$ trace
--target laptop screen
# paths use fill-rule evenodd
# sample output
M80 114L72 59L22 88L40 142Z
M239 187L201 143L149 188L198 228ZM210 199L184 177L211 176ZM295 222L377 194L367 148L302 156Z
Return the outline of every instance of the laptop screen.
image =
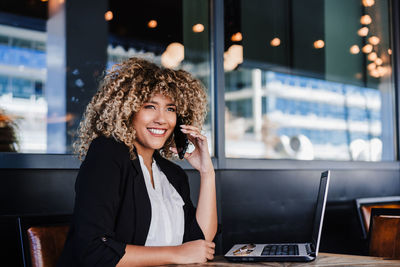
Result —
M314 247L316 255L314 256L317 256L319 249L320 240L322 229L324 215L328 190L330 175L330 171L326 171L321 174L321 177L317 200L314 218L314 220L312 238L312 243Z

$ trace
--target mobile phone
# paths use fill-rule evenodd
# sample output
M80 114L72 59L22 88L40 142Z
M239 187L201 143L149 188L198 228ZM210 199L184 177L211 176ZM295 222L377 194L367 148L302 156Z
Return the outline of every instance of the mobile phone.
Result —
M183 123L182 119L178 116L177 119L176 125L174 129L174 139L175 143L178 153L179 158L182 159L183 159L188 147L189 143L187 136L181 130L180 124L181 126Z

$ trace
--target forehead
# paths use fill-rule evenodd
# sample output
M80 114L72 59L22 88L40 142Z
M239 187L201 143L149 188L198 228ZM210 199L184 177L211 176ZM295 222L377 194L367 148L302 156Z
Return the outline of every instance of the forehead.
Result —
M152 95L144 102L155 102L165 104L175 104L175 101L168 95L166 94L156 93Z
M155 102L159 104L175 104L175 101L169 96L164 94L158 93L157 93L153 95L145 102Z

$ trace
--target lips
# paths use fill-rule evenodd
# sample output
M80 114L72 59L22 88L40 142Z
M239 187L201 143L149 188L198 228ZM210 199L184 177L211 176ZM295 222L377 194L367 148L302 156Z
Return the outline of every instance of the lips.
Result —
M154 135L160 135L160 136L165 134L167 130L165 129L149 128L147 128L150 133Z

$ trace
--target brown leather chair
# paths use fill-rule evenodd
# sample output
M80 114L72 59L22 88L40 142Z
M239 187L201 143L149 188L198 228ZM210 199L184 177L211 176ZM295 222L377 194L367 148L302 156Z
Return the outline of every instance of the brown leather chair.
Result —
M369 255L374 256L385 257L397 259L400 259L400 209L372 209L371 218L370 238L369 251Z
M52 267L56 266L57 261L61 254L67 235L70 226L64 225L60 226L48 226L30 227L27 231L29 242L30 251L32 267Z
M17 222L19 230L19 238L21 246L21 254L22 266L27 267L51 267L56 266L56 263L63 249L69 228L71 219L71 215L67 214L61 214L57 215L30 215L18 217Z
M367 239L370 226L371 212L372 208L400 208L400 196L392 196L388 197L365 198L355 199L356 207L359 219L363 238Z

